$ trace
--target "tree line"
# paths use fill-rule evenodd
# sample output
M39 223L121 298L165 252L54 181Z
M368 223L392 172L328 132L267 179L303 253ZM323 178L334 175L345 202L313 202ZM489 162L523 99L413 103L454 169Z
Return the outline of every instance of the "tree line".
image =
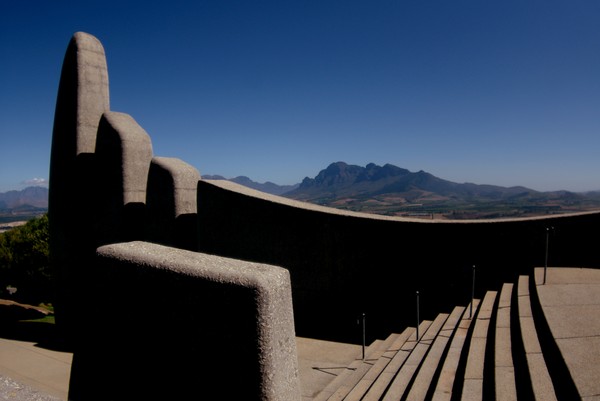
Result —
M32 219L25 224L0 234L0 298L16 300L33 304L37 304L41 302L53 302L53 276L49 260L49 240L48 217L46 213L41 217Z

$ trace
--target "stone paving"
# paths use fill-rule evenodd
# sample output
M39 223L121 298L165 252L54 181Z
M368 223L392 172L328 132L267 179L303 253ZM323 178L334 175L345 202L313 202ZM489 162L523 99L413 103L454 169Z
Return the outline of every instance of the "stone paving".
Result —
M54 351L38 346L33 342L0 338L0 378L0 393L4 400L67 400L68 386L72 354L64 352Z
M600 400L600 270L568 268L548 268L545 286L543 282L543 269L538 268L535 275L538 294L549 326L582 399L587 400Z
M58 398L41 392L27 385L18 382L8 377L0 375L0 400L25 401L59 401L63 398Z
M543 285L543 269L537 268L533 277L544 315L581 397L585 401L600 400L600 270L571 268L548 268L546 281ZM0 400L11 400L22 401L29 400L50 401L67 400L68 380L72 355L68 353L49 350L30 342L0 338ZM361 359L361 346L297 337L297 345L303 401L313 399L349 366Z
M449 362L437 359L438 378L428 365L431 355L453 354L452 347L447 347L448 341L459 333L454 322L449 324L445 334L433 334L434 338L420 340L418 346L398 348L408 353L396 354L392 360L401 357L402 363L392 364L389 357L348 366L355 371L343 380L335 379L317 396L316 400L423 400L427 399L442 400L459 399L466 400L479 400L493 397L498 400L534 399L547 401L556 400L600 400L600 270L572 268L548 268L546 284L540 280L544 270L536 269L532 277L524 275L518 276L518 284L504 283L500 297L495 290L488 291L473 317L473 329L467 336L468 348L462 350L463 357L459 363L454 357L453 368L444 373ZM357 376L368 377L375 366L382 362L388 363L387 374L378 373L378 378L370 385L362 386L359 397L355 395L360 385L353 384L366 382ZM433 349L439 337L444 335L445 351ZM440 313L436 319L446 319L448 314ZM376 385L385 375L386 379L383 386ZM517 357L516 364L512 362L511 354Z

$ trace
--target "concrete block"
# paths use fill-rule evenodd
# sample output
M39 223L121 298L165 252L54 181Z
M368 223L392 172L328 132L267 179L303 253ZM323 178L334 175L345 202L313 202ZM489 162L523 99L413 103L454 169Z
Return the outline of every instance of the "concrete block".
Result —
M150 164L152 157L152 146L149 136L141 126L130 116L124 113L106 112L102 116L98 130L96 149L96 164L98 171L97 181L98 185L96 210L97 224L97 245L124 241L139 240L144 239L144 231L146 192Z
M300 400L300 391L290 282L287 270L274 266L240 261L142 242L132 242L104 246L98 249L95 283L95 290L111 296L98 299L97 305L90 305L90 312L101 310L103 320L92 316L86 323L86 347L75 354L73 368L78 370L72 377L70 399L186 399L214 394L221 399L268 400Z
M149 241L184 249L197 250L197 186L201 176L196 168L176 158L154 157L151 162L148 183L146 204L147 208L147 237Z
M102 179L106 186L105 190L114 190L121 193L123 206L129 203L145 203L148 174L153 153L150 137L142 127L128 114L113 112L106 112L102 116L98 130L96 149L99 167L102 171Z

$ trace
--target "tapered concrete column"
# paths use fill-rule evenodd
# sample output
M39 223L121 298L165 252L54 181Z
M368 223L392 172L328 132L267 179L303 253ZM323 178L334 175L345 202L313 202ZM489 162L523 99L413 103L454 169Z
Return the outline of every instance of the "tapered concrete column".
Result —
M95 247L93 236L89 235L91 222L87 217L94 206L96 169L94 155L98 125L102 114L109 110L108 74L104 50L100 42L95 37L78 31L71 39L64 58L56 105L53 133L50 170L49 214L50 236L50 254L52 263L58 278L58 287L56 303L57 324L67 333L75 335L67 326L73 314L72 307L78 289L76 276L85 266L84 260L94 253Z

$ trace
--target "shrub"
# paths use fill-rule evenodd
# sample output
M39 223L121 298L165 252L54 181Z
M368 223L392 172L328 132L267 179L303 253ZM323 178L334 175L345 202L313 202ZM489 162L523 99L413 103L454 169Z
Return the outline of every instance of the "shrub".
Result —
M48 218L47 214L39 218L32 219L22 226L16 227L0 235L0 296L6 298L8 297L36 304L43 301L47 302L52 301L53 285L53 276L50 268L49 257L49 244ZM17 291L12 295L8 292L8 287L16 287Z

